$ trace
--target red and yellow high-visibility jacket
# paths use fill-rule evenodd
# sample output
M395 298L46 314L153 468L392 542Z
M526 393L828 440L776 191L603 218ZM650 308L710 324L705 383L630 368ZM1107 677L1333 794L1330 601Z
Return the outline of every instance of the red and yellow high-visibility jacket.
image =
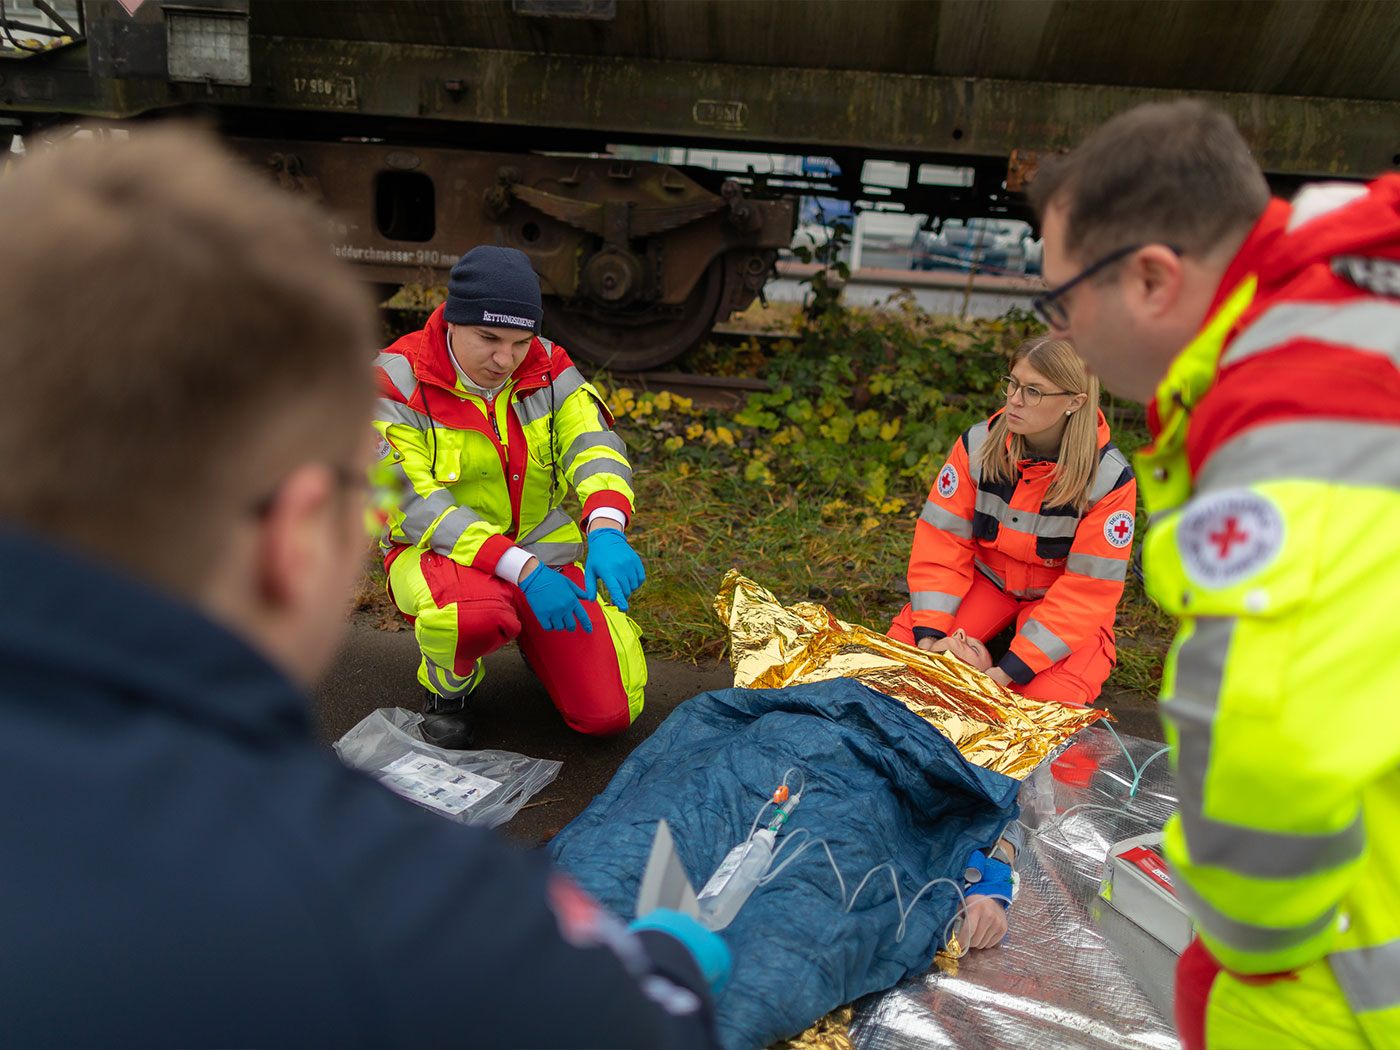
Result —
M1042 459L1022 460L1016 480L984 483L976 460L989 432L991 419L972 427L960 437L938 475L917 525L908 573L915 637L940 637L949 632L977 571L1014 599L1043 599L1018 633L998 666L1022 686L1087 642L1103 623L1111 625L1124 587L1133 536L1136 489L1134 475L1125 457L1109 439L1109 428L1101 412L1098 417L1099 461L1087 508L1082 514L1072 507L1044 505L1056 463Z
M1400 1045L1400 662L1396 655L1396 603L1400 588L1400 176L1387 176L1367 186L1309 186L1293 204L1272 201L1225 273L1203 329L1173 362L1150 409L1156 444L1137 459L1151 524L1143 550L1149 591L1182 625L1163 672L1162 713L1175 759L1181 812L1167 825L1166 854L1204 943L1227 968L1249 975L1297 969L1324 959L1375 1047Z
M492 573L503 554L516 544L550 567L570 564L582 555L582 532L561 505L570 488L580 496L585 518L600 507L614 508L630 519L632 508L632 473L622 440L610 429L611 417L596 389L585 380L563 349L537 336L504 388L489 403L461 385L448 348L441 306L421 330L401 337L375 360L379 394L373 425L381 435L380 458L389 460L403 496L389 516L382 544L390 558L405 545L432 549L460 563Z

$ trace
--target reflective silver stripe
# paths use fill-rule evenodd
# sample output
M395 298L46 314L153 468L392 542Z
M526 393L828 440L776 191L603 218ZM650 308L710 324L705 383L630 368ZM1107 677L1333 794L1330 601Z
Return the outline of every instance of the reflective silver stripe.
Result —
M583 481L595 475L605 473L612 474L623 480L630 487L633 481L632 469L627 463L609 458L601 458L582 464L575 472L572 478L572 483L575 488Z
M573 520L568 513L557 507L549 510L543 519L517 542L522 546L540 540L562 527L573 524Z
M424 657L424 665L426 673L436 692L442 697L450 699L469 693L480 678L480 672L482 665L478 663L471 678L463 678Z
M1004 580L984 563L980 559L974 558L974 566L979 571L1000 589L1005 591L1006 585Z
M1088 504L1092 506L1113 491L1115 484L1129 464L1122 452L1115 447L1102 456L1097 467L1097 473L1089 495Z
M374 365L383 369L396 389L405 400L410 399L418 382L413 372L411 362L402 354L382 352L375 358Z
M1400 305L1370 298L1339 303L1285 303L1267 310L1229 345L1221 361L1221 368L1294 340L1305 339L1336 344L1348 348L1382 355L1400 363Z
M939 505L930 499L926 503L920 516L921 520L937 528L964 539L972 538L972 524L970 520L962 518Z
M1349 826L1337 832L1312 835L1267 831L1220 821L1204 816L1197 810L1182 810L1181 817L1193 864L1223 868L1237 874L1260 879L1296 878L1320 873L1356 860L1362 855L1367 841L1363 819L1360 813Z
M1352 1010L1359 1013L1383 1010L1400 1006L1400 938L1377 945L1334 952L1328 956L1333 972Z
M1192 633L1179 645L1176 662L1177 670L1172 695L1161 701L1161 711L1175 722L1178 730L1178 768L1177 783L1181 809L1201 810L1201 787L1209 767L1212 729L1222 687L1224 668L1237 621L1232 617L1200 617L1195 619Z
M1364 848L1365 832L1360 815L1349 827L1335 833L1318 835L1293 835L1241 826L1207 817L1203 811L1203 787L1209 767L1213 724L1219 705L1225 667L1237 619L1202 616L1178 650L1176 680L1172 696L1161 701L1162 712L1175 723L1178 734L1177 784L1182 825L1192 863L1225 869L1247 877L1274 879L1303 876L1338 866L1356 858Z
M1021 636L1035 645L1053 662L1057 662L1070 654L1072 650L1066 643L1036 619L1027 620L1019 632Z
M460 539L471 526L486 520L466 506L459 506L442 518L433 532L431 540L431 548L446 555L451 555Z
M404 517L400 525L400 529L407 540L415 545L421 541L428 529L437 518L457 504L451 492L445 489L437 489L425 497L414 495L401 507Z
M1317 919L1301 926L1277 928L1241 922L1222 913L1197 894L1183 879L1177 877L1172 880L1173 889L1186 907L1195 922L1207 932L1240 952L1259 954L1282 952L1303 943L1328 929L1336 917L1338 909L1335 905Z
M910 594L911 602L911 608L915 611L936 611L953 614L957 612L962 600L962 596L936 591L915 591Z
M1041 598L1048 594L1048 588L1029 588L1022 590L1008 590L1007 593L1012 596L1024 600L1031 600Z
M576 457L582 452L591 448L608 448L625 456L627 449L621 437L611 431L597 431L583 434L576 438L560 460L559 469L567 475Z
M521 544L522 548L536 557L544 564L553 567L559 567L571 564L578 560L583 552L583 545L578 543L540 542L536 543Z
M1126 559L1086 555L1072 552L1068 557L1066 563L1066 571L1098 579L1121 582L1125 580L1128 563Z
M968 457L969 473L974 484L980 484L981 478L981 471L978 459L979 450L988 438L990 426L989 421L984 421L970 428L966 433L966 444Z
M1327 483L1400 489L1400 426L1376 423L1318 420L1282 423L1251 428L1222 445L1207 460L1197 480L1196 492L1235 487L1276 480L1307 479Z
M1080 519L1076 516L1060 515L1043 515L1030 511L1013 509L998 495L986 489L978 489L975 510L993 517L1008 528L1040 537L1055 538L1073 537L1077 531Z
M513 406L523 426L549 416L552 404L555 409L563 405L571 395L584 386L586 381L577 368L571 365L553 379L549 387L518 399Z
M377 398L375 405L373 418L375 422L406 425L425 432L430 429L429 417L405 405L387 398Z

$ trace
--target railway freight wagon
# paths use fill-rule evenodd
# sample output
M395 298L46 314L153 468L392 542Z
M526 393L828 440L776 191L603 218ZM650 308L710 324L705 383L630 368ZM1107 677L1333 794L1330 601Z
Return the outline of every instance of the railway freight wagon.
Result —
M374 283L439 282L460 252L483 241L516 246L529 255L543 282L547 331L580 356L621 368L653 367L674 358L758 294L794 230L797 194L872 199L937 218L1024 215L1023 186L1044 153L1072 145L1107 116L1138 103L1190 91L1230 111L1281 189L1315 176L1365 177L1400 163L1400 5L1384 0L1231 3L1087 0L525 0L458 2L263 0L4 1L0 19L0 146L61 123L193 113L212 119L235 148L292 191L320 198L338 215L334 248ZM833 158L783 176L718 172L640 160L636 147L745 150ZM861 183L866 161L906 174L878 188Z

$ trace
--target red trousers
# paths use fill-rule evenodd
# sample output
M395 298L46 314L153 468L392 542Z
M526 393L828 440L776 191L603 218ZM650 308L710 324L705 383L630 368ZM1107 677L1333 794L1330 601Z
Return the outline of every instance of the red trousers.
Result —
M464 566L436 552L404 549L389 564L390 591L400 611L413 623L424 661L419 678L430 689L445 676L431 674L433 663L451 672L464 685L475 676L477 661L514 638L568 725L588 735L610 735L626 729L641 708L641 694L645 679L645 664L634 625L614 609L606 617L600 602L581 602L593 627L591 634L578 627L572 632L547 630L539 622L519 588L481 570ZM559 570L582 587L584 571L574 564ZM624 673L634 695L630 703Z
M1116 663L1115 637L1110 622L1100 625L1088 643L1040 673L1024 686L1012 682L1009 688L1028 697L1082 706L1098 697L1104 682ZM986 643L1013 621L1019 630L1042 599L1022 601L1007 595L980 574L974 574L971 588L960 604L953 629L962 628L967 635ZM906 644L914 645L912 609L907 603L893 622L886 635Z

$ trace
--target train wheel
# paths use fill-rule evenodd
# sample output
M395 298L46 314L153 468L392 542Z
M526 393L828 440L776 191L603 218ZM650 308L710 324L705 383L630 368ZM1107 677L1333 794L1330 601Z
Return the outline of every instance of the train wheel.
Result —
M553 296L544 296L544 334L564 347L572 356L615 371L642 371L670 363L698 344L712 328L724 283L723 259L714 259L683 304L663 311L654 304L645 308L607 312Z

